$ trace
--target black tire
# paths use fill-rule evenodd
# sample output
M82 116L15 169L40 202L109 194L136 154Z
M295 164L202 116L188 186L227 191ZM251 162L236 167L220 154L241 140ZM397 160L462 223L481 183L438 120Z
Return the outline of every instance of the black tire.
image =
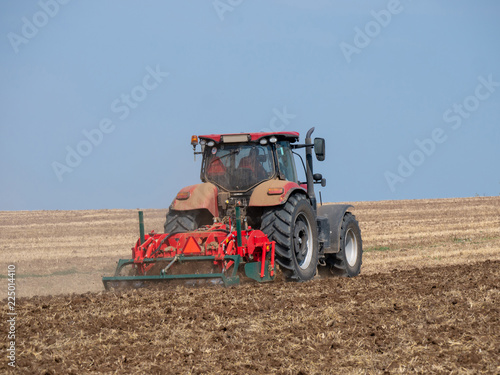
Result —
M362 263L362 245L361 230L355 216L348 212L343 217L340 234L340 250L337 254L332 254L329 260L332 264L332 271L337 275L342 276L353 277L359 275Z
M317 227L315 215L313 209L305 196L299 194L290 196L287 202L283 205L266 209L263 214L262 219L261 229L268 237L272 241L276 241L275 250L276 260L283 272L286 278L297 281L304 281L312 279L315 276L318 262L318 248Z
M194 210L190 211L180 211L170 210L166 216L166 221L164 225L164 232L166 233L187 232L196 230L198 227L198 222L197 218L198 216L198 212Z

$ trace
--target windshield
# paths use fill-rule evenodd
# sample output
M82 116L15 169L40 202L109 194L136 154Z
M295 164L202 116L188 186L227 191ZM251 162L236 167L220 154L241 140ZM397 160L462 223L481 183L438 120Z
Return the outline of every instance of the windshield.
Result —
M270 179L274 176L274 164L272 150L270 145L254 145L228 144L218 147L207 147L206 154L205 174L207 180L229 191L244 191L248 190L262 181Z

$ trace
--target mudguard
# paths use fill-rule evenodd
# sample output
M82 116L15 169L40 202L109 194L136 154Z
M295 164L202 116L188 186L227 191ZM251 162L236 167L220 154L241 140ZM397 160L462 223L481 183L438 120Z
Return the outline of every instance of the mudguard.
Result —
M348 209L353 207L352 205L338 204L331 205L317 206L318 235L320 242L323 242L323 251L325 254L330 253L338 253L340 250L340 234L342 221L344 216Z
M300 186L296 183L288 181L275 179L276 180L270 180L262 183L255 188L250 198L249 206L267 207L280 205L285 203L292 192L299 190L303 193L307 194L305 189ZM274 194L269 194L269 189L282 189L282 193Z
M218 188L213 184L208 182L206 183L202 183L185 187L180 190L170 206L170 210L184 211L198 209L207 209L214 217L218 217L218 207L217 202Z

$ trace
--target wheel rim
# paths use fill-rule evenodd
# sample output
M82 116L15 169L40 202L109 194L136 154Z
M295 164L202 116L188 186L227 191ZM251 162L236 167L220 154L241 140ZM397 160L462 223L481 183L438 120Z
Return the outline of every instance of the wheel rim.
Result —
M295 256L298 264L301 269L307 269L311 262L313 251L313 237L311 227L308 221L304 214L299 214L296 220L294 228L294 236L293 241Z
M346 260L349 265L349 266L353 267L356 263L358 251L357 239L354 233L351 229L348 229L347 234L346 232L345 252Z

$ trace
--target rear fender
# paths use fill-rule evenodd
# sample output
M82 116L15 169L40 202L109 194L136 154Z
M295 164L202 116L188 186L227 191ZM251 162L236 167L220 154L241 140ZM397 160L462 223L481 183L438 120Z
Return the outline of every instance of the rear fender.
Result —
M285 203L293 192L299 191L304 194L307 194L306 190L297 184L293 182L275 179L267 181L257 186L254 190L250 198L249 205L251 207L267 207L280 205ZM283 193L273 194L269 194L269 189L281 189Z
M320 242L323 242L323 247L324 253L338 253L340 250L340 234L342 221L344 216L348 210L348 209L353 207L352 205L334 204L332 205L325 205L317 207L317 218Z
M170 210L183 211L201 209L207 209L214 217L218 217L219 213L218 212L217 200L218 190L214 184L208 182L199 184L188 186L180 190L170 206Z

